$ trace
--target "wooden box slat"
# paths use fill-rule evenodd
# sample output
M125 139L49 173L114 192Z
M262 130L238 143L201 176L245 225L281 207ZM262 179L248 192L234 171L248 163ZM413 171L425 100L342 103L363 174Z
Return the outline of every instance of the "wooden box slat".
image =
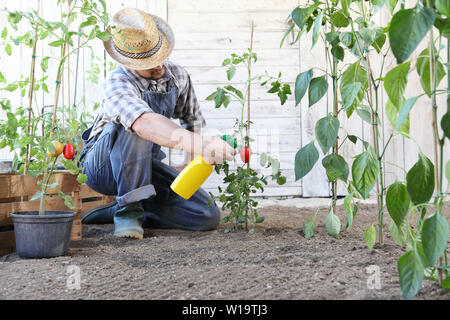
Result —
M15 250L15 242L14 231L7 231L5 232L0 232L0 256L7 254Z
M29 176L16 175L4 174L6 175L0 174L0 198L9 198L27 196L31 196L35 194L37 190L37 181L43 177L34 178ZM65 193L73 192L75 187L80 187L76 180L76 176L67 173L61 172L56 172L52 178L51 182L57 181L59 185L56 187ZM52 189L48 189L48 194L56 194L58 189L54 188Z

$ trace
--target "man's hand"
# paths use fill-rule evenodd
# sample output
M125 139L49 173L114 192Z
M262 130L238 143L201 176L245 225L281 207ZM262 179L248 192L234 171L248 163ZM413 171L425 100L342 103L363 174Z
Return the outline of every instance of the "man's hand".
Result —
M138 135L144 139L151 141L162 146L179 150L191 153L193 156L202 155L207 163L212 164L220 164L228 160L232 160L237 152L226 142L218 137L203 137L200 135L182 128L164 116L156 113L144 113L136 120L132 126L132 130Z
M228 160L232 160L236 154L236 150L231 147L227 142L220 138L216 137L210 138L203 138L202 154L206 162L213 165L222 163Z

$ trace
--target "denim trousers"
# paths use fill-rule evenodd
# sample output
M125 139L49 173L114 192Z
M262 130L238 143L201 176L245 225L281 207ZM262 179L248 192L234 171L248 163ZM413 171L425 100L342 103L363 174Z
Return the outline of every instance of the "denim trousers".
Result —
M191 230L208 230L213 229L217 226L220 219L220 210L212 201L207 192L200 188L189 200L183 199L170 189L170 185L180 172L163 163L159 146L150 141L143 139L133 132L128 131L120 124L110 123L99 135L95 140L91 140L86 143L81 155L84 159L83 165L83 171L88 177L86 184L94 190L102 194L116 196L117 203L121 206L137 202L141 202L145 212L144 227L165 228L177 228Z

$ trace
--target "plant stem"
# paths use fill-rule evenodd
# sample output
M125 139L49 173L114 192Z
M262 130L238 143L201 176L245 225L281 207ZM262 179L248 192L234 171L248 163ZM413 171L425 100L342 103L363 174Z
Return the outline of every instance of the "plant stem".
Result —
M48 171L48 167L49 161L47 161L43 178L44 183L42 187L42 192L43 192L42 196L40 200L40 206L39 215L44 215L45 211L45 201L47 188L51 177L53 173L54 167L56 163L57 157L54 157L53 163L51 165L50 174Z
M383 226L384 193L383 176L383 169L381 163L381 159L379 155L379 141L378 118L378 107L379 103L378 94L378 88L375 84L372 74L371 66L370 61L370 55L368 51L365 56L363 51L361 47L359 47L361 55L365 58L367 65L367 71L369 88L368 95L368 101L371 108L371 114L373 146L376 155L379 163L379 173L376 184L377 188L377 196L378 218L378 224L379 228L378 237L378 241L380 246L384 245ZM361 14L365 20L364 0L361 0ZM374 110L373 94L373 90L375 90L375 108ZM359 46L359 42L357 40L358 46ZM353 30L353 23L352 28Z
M333 116L338 119L338 109L337 84L337 66L338 62L336 58L334 56L333 59L332 69L333 79ZM337 178L336 180L332 182L332 204L333 212L336 213L337 190ZM337 157L339 153L339 143L337 138L333 147L333 152Z
M33 40L32 58L31 63L30 79L29 96L28 122L27 125L27 134L29 138L31 131L31 122L32 108L34 88L35 72L36 53L38 36L38 29L39 28L35 27L35 36ZM28 143L26 147L26 153L24 169L24 175L28 174L29 159L30 153L30 144ZM40 0L37 0L37 9L36 13L39 17Z
M66 50L67 42L65 42L61 49L61 57L59 65L57 71L56 82L55 99L53 111L52 126L52 128L50 132L50 140L54 139L53 138L54 130L56 123L57 108L58 106L59 94L61 86L62 70L64 65L65 59L69 56L71 52L69 51L67 55L65 54ZM66 18L66 22L65 29L68 30L70 22L70 14L68 14ZM70 12L70 8L71 2L70 0L68 4L69 8L69 12Z
M250 106L251 98L250 94L251 88L251 64L253 44L254 26L254 22L252 21L251 29L250 48L250 55L247 68L248 68L248 76L247 101L247 122L246 133L247 139L245 143L245 147L249 148L250 130ZM248 198L250 193L249 190L248 184L246 184L246 197ZM250 159L248 159L246 171L247 169L247 173L248 173L250 169ZM248 218L246 221L246 230L248 230ZM247 200L247 205L250 209L252 207L251 206ZM248 210L247 209L246 214L248 217Z

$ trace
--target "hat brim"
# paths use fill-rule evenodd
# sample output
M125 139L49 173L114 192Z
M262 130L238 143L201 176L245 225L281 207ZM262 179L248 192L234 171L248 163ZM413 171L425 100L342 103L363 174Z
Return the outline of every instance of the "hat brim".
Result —
M156 53L151 56L146 58L136 59L127 57L118 52L113 42L112 36L108 41L103 42L105 49L111 57L117 62L131 69L140 70L150 69L160 65L168 58L172 51L174 46L174 35L172 30L168 24L162 19L154 15L146 13L148 15L152 18L156 25L156 26L160 33L162 42L160 49ZM108 31L110 31L110 27L108 27Z

